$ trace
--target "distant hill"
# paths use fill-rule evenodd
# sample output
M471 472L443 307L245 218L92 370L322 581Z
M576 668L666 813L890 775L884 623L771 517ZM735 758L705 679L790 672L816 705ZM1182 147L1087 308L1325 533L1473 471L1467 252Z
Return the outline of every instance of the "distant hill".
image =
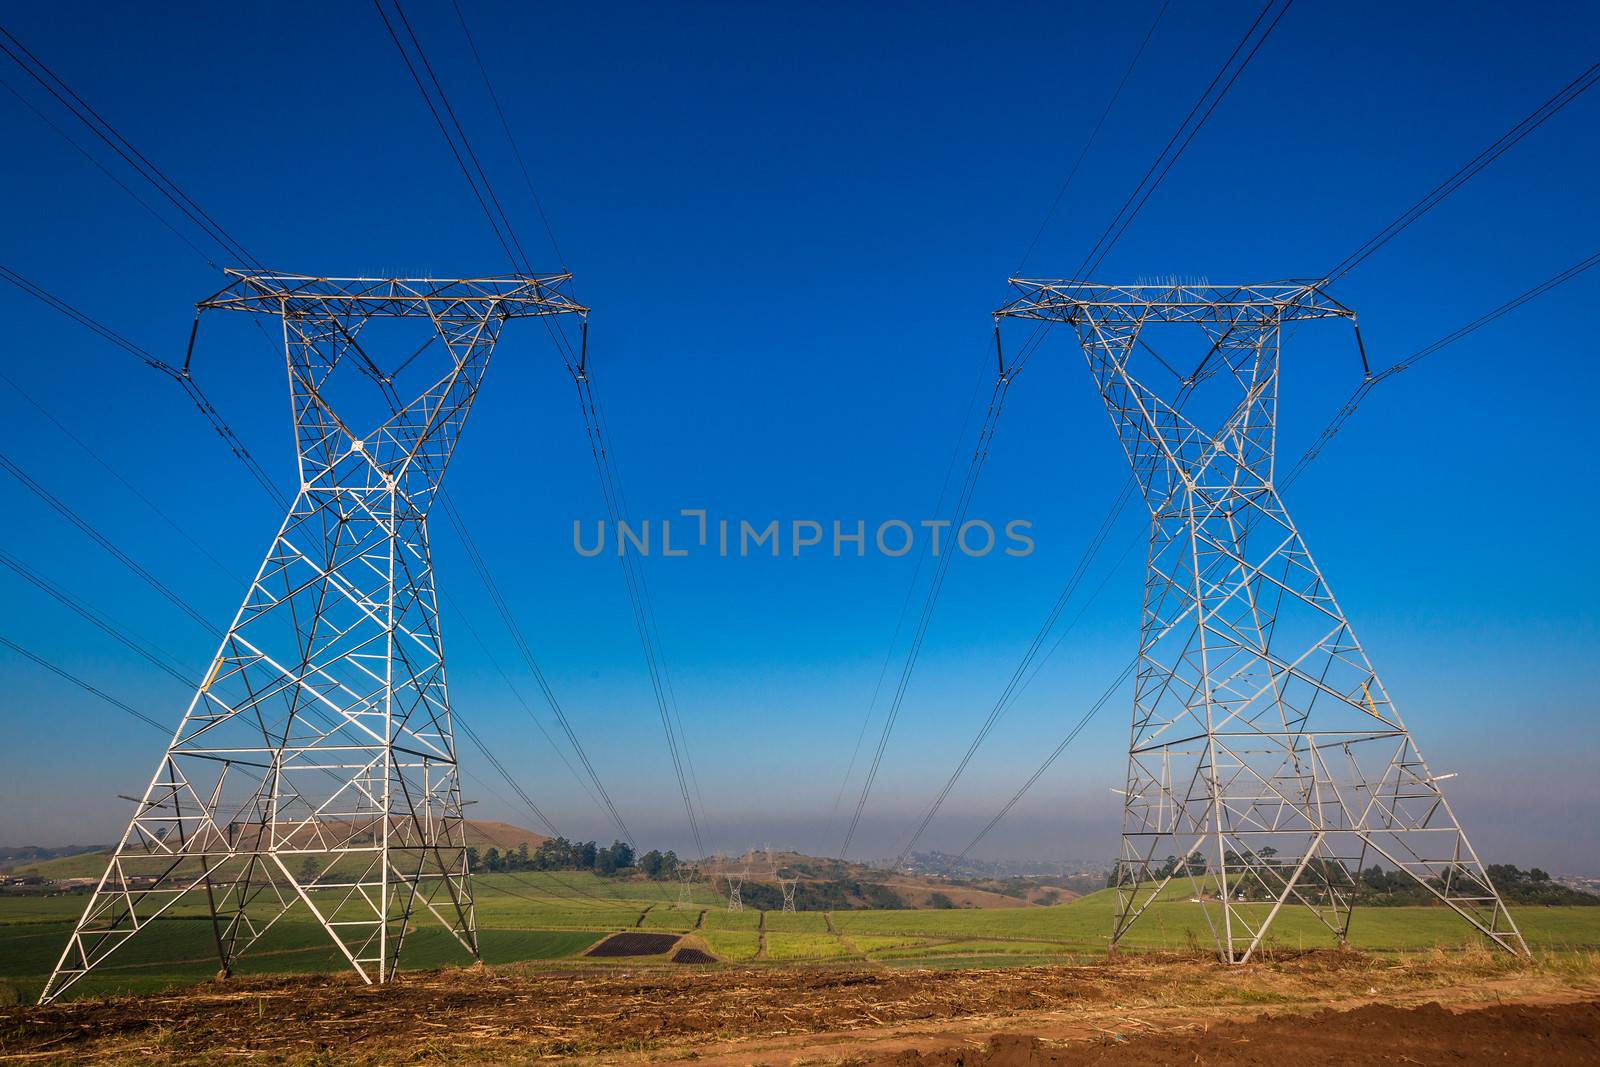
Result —
M98 877L105 869L111 846L68 846L54 849L37 846L23 846L0 849L0 871L20 875L34 875L52 879ZM494 846L502 850L515 849L524 843L532 850L549 838L530 830L502 822L468 819L466 823L466 844L482 851Z
M507 823L468 819L466 823L467 845L483 851L490 847L497 847L503 851L509 848L515 849L526 842L531 851L550 838L522 827Z
M0 847L0 873L8 873L19 868L57 859L68 858L88 853L103 853L112 846L106 845L84 845L49 847L28 845L22 846Z

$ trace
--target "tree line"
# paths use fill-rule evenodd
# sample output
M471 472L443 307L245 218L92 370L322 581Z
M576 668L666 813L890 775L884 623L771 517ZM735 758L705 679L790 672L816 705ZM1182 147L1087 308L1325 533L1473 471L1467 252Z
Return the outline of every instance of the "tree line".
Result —
M562 871L586 871L606 876L622 874L641 874L652 880L665 880L675 877L681 862L674 852L653 849L638 856L627 842L615 841L608 847L600 847L594 840L574 842L561 836L544 841L531 850L526 841L514 849L492 846L482 852L475 846L467 847L469 868L475 872Z
M1455 865L1421 882L1407 873L1375 865L1357 872L1336 861L1317 856L1306 863L1296 883L1297 896L1315 903L1327 903L1336 897L1375 906L1431 904L1437 901L1436 892L1452 895L1487 893L1488 888L1472 869ZM1506 903L1529 905L1600 905L1600 897L1555 882L1547 872L1536 867L1524 870L1512 864L1490 864L1485 869L1488 880ZM1265 847L1247 857L1231 850L1223 858L1229 873L1229 894L1240 901L1264 901L1277 899L1296 864L1283 862L1274 848ZM1145 875L1146 881L1160 881L1169 877L1202 876L1210 869L1205 856L1199 850L1184 858L1168 855L1162 864ZM1139 874L1133 865L1122 861L1108 875L1107 886L1131 885Z

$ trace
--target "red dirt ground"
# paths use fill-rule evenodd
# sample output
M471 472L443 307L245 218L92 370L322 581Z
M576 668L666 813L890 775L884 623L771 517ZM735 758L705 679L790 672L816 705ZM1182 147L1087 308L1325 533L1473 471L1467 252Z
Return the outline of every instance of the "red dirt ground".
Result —
M1199 1031L1052 1045L1028 1035L997 1036L979 1048L947 1049L923 1054L913 1050L854 1061L864 1067L1185 1067L1195 1064L1227 1064L1231 1067L1281 1067L1285 1064L1314 1064L1318 1067L1366 1067L1371 1064L1447 1064L1469 1067L1516 1064L1589 1065L1600 1063L1600 1000L1560 1005L1499 1005L1454 1013L1436 1003L1408 1009L1374 1005L1346 1011L1323 1010L1310 1015L1278 1016L1216 1024Z
M1380 958L1353 952L1290 954L1234 969L1189 956L1133 957L1091 964L982 970L818 968L688 969L666 963L593 966L555 971L453 969L406 973L386 987L363 987L346 975L232 979L154 995L0 1009L0 1063L344 1064L565 1062L603 1065L692 1060L699 1067L818 1064L929 1067L1082 1064L1448 1064L1600 1063L1600 961L1586 956L1537 961L1436 953Z

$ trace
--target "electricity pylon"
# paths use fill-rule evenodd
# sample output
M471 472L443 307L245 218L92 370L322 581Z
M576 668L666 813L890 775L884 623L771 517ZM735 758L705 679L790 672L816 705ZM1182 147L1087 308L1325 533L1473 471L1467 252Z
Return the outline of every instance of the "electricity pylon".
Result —
M697 870L694 866L679 863L675 872L679 881L677 901L674 907L679 910L686 910L692 906L692 890L697 874Z
M478 953L459 781L427 525L430 510L505 321L520 317L586 312L559 290L569 276L510 276L463 280L342 279L229 270L233 282L198 308L241 311L280 318L299 461L299 490L40 998L51 1001L180 901L196 899L208 912L222 974L290 910L302 910L320 924L358 975L369 984L393 977L412 917L431 913L474 958ZM393 374L422 356L429 386L415 399L371 426L332 400L358 370L394 396L373 356L389 359ZM424 319L430 343L370 353L356 340L373 319ZM368 331L391 341L388 327Z
M1113 947L1174 877L1187 877L1201 902L1223 960L1242 963L1260 948L1283 905L1304 906L1344 943L1360 874L1368 859L1402 870L1500 947L1526 954L1526 945L1442 793L1415 744L1288 514L1274 482L1280 333L1284 323L1356 317L1313 283L1220 287L1205 285L1105 286L1072 281L1012 281L1022 295L995 314L1067 324L1075 333L1152 518L1126 786ZM1170 344L1187 338L1193 351L1186 359Z
M777 874L783 896L782 913L794 913L796 909L795 903L798 877L783 878L781 869Z
M743 911L741 892L743 883L749 872L745 870L737 876L729 874L724 875L729 887L729 898L726 910L733 911Z

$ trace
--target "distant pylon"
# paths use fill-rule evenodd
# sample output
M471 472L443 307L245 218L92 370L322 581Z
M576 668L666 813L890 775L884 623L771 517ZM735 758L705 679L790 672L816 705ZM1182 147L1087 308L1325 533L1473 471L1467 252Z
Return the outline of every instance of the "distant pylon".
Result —
M780 870L779 875L779 882L782 890L783 898L782 913L794 913L796 909L795 903L798 878L793 877L783 878Z
M692 892L697 873L695 866L680 863L677 867L675 872L678 880L678 894L675 909L686 910L692 906Z
M1497 945L1524 954L1526 945L1444 797L1423 759L1290 517L1274 483L1280 328L1287 322L1355 316L1313 284L1107 286L1068 281L1013 281L1022 296L995 314L1069 324L1075 333L1152 518L1126 790L1114 946L1173 877L1187 877L1204 910L1223 960L1243 962L1258 950L1284 904L1303 905L1343 943L1364 862L1381 860L1410 875ZM1176 346L1191 338L1188 358Z
M743 911L743 905L741 895L742 885L749 872L743 871L737 876L729 874L725 875L729 888L729 898L726 910L733 911Z
M231 285L198 306L280 318L299 461L299 490L42 994L51 1001L151 923L192 895L208 911L223 974L282 916L299 907L320 924L358 975L369 984L392 978L413 917L431 913L474 958L478 948L427 519L504 322L512 318L586 312L559 290L567 275L467 279L343 279L229 270ZM392 377L423 355L427 386L415 400L370 424L333 399L364 373L393 401ZM411 337L395 348L387 330L363 347L356 339L374 319L420 319L430 337L420 349Z

